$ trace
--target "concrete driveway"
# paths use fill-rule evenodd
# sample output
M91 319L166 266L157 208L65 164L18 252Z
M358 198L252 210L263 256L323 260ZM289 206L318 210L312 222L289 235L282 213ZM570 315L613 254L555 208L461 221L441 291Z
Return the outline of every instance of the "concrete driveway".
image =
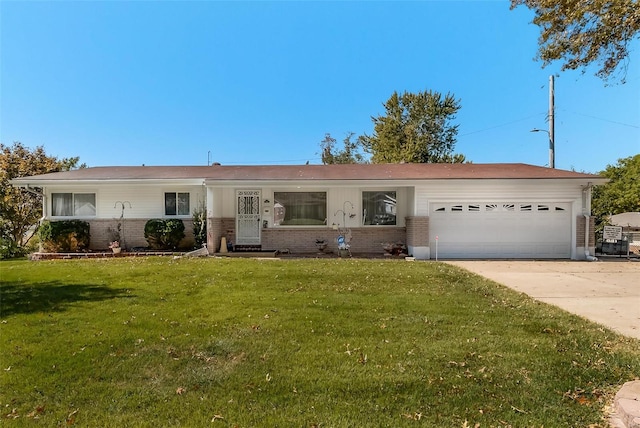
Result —
M450 261L446 262L458 266L524 293L538 300L555 305L565 310L606 326L622 334L640 339L640 262L623 259L593 262L581 261Z

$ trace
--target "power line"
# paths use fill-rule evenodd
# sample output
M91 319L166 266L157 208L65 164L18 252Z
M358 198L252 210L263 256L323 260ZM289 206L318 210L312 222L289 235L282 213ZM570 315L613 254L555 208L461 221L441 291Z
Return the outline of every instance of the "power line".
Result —
M232 161L224 162L219 162L225 165L254 165L277 164L287 164L291 163L298 164L303 164L308 161L321 161L323 158L314 158L310 157L308 158L300 159L278 160L265 161L249 162L230 162Z
M611 120L598 117L590 115L580 113L566 110L562 110L570 113L602 121L624 126L640 129L640 126L625 123Z
M520 122L536 117L548 114L545 112L543 113L538 113L534 115L519 119L509 122L482 129L474 131L459 135L458 137L462 137L478 133L487 131L506 126L516 123Z

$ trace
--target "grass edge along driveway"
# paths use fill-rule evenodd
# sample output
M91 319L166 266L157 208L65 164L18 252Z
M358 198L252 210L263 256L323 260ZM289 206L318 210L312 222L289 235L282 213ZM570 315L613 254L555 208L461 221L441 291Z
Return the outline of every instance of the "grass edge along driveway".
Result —
M288 260L126 258L118 259L36 262L18 261L0 262L0 404L2 424L8 426L203 426L297 426L306 427L461 426L500 427L605 426L604 409L616 387L640 374L640 343L453 266L434 262L406 262L379 260Z

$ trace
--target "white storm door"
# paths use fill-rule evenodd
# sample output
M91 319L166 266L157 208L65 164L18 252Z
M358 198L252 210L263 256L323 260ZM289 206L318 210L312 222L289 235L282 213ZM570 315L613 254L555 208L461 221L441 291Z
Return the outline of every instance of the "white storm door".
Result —
M261 196L260 190L236 190L237 205L236 216L236 244L241 245L259 245L261 242L260 238L261 226L260 200Z

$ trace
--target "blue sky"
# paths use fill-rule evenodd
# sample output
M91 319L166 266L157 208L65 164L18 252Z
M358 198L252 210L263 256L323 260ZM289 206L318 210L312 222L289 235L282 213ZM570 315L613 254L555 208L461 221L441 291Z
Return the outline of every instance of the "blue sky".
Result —
M4 1L0 2L0 141L7 146L17 140L30 147L43 146L48 154L62 158L76 156L90 166L117 165L206 165L209 160L226 164L287 164L320 163L319 143L327 132L340 141L348 133L372 133L371 117L383 113L382 105L393 92L432 90L456 95L463 105L454 122L460 125L456 150L475 163L520 162L543 166L548 164L548 134L528 132L534 128L547 129L549 75L559 73L559 63L543 69L535 59L539 31L526 7L510 11L508 1L331 1L325 2L291 1L270 2L168 1ZM640 153L640 43L636 40L627 72L627 83L608 85L592 75L596 71L560 73L555 80L556 167L596 173L623 157Z

